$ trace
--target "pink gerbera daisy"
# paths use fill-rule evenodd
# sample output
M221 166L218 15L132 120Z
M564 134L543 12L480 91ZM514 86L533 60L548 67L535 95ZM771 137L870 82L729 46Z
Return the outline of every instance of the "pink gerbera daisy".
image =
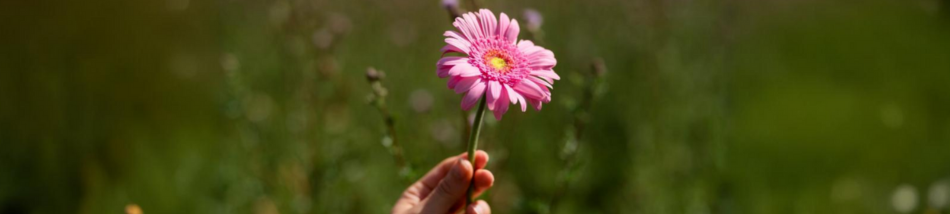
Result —
M448 87L459 93L466 93L461 102L461 107L465 110L471 109L481 97L485 95L487 108L492 111L495 117L500 120L511 104L520 104L523 112L527 109L527 103L540 110L543 103L551 102L552 81L561 79L553 70L557 62L552 51L535 45L530 41L517 39L520 29L517 21L508 17L504 12L500 14L499 21L490 10L482 9L477 13L471 12L458 17L453 24L461 33L454 31L445 31L447 45L442 49L443 56L437 63L437 73L440 78L449 78ZM468 56L444 56L451 52L466 54Z

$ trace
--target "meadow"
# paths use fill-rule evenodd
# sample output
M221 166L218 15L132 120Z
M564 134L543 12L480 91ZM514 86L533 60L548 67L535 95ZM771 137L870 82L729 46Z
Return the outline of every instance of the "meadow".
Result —
M446 88L446 80L435 75L446 30L455 30L439 0L224 0L86 1L40 0L0 2L0 181L0 213L123 213L130 204L145 213L388 213L403 190L442 159L465 152L470 113L459 109L462 96ZM560 80L554 83L551 102L523 113L515 105L500 122L487 114L478 146L492 156L487 168L495 174L495 185L482 197L498 213L947 213L950 200L950 0L765 0L524 0L478 0L480 7L506 13L522 22L521 39L532 39L555 53ZM544 18L534 30L527 29L525 10L534 10ZM366 81L368 69L385 74L378 82ZM459 0L463 11L474 10L469 0Z

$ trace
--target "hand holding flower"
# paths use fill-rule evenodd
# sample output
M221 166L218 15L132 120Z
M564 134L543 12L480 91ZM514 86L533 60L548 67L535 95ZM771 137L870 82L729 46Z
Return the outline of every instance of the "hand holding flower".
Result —
M468 160L468 154L465 153L445 159L431 170L423 177L406 189L391 211L395 214L434 214L455 213L465 205L466 193L470 183L474 185L475 195L479 195L492 186L494 178L491 172L484 168L489 158L486 152L480 150L475 153L474 167ZM483 214L492 213L486 201L481 200L465 207L465 214Z

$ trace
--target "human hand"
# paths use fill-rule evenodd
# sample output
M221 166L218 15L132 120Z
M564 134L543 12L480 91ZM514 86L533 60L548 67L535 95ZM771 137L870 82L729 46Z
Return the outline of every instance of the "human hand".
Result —
M426 175L406 189L391 211L395 214L433 214L456 213L465 203L466 193L473 178L473 166L468 160L468 155L464 153L446 159L429 171ZM473 197L476 197L493 185L494 178L492 173L484 168L489 158L486 152L479 150L475 152L475 170L474 183L475 187ZM465 208L465 214L491 214L490 206L484 200L478 200Z

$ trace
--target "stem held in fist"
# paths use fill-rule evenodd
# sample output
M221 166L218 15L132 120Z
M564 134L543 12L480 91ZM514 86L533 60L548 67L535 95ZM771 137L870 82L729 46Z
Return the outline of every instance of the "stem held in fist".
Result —
M485 111L486 101L487 97L482 96L477 109L475 118L473 122L468 143L468 151L467 151L469 162L475 164L475 151L477 147L478 139L483 118ZM466 207L468 207L473 201L472 195L474 191L474 176L476 171L477 173L477 168L473 167L473 172L469 187L466 193Z

